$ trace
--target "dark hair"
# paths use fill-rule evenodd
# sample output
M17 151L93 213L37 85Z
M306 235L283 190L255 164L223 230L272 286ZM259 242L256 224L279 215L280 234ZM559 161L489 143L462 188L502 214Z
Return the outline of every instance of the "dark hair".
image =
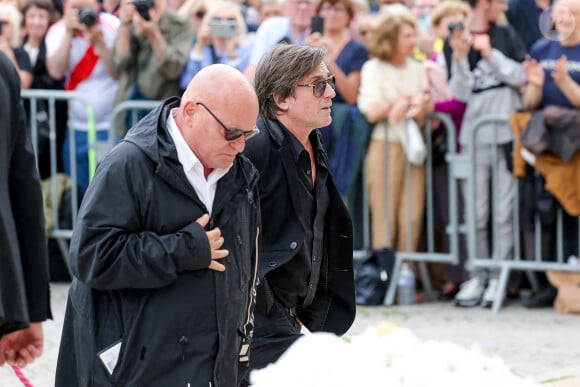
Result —
M24 5L21 12L23 16L22 24L24 25L25 21L26 14L30 8L34 7L45 10L49 13L49 26L55 22L57 18L55 14L55 8L53 2L50 0L27 0Z
M275 119L280 110L274 99L275 94L279 99L284 99L293 95L296 85L306 76L323 63L325 57L325 53L324 49L292 44L279 44L263 56L257 67L255 75L255 88L258 98L259 106L261 115L268 119Z
M316 13L319 14L321 9L324 4L329 4L332 6L336 6L337 4L341 4L345 6L347 13L349 16L350 20L354 19L355 13L356 11L354 3L350 0L323 0L318 3L316 10Z

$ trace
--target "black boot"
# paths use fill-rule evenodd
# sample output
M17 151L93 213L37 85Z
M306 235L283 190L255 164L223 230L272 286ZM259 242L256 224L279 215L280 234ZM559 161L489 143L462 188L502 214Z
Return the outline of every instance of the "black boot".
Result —
M528 308L533 308L552 307L557 294L557 289L552 286L553 285L548 284L543 288L538 291L532 296L529 297L522 300L521 303Z

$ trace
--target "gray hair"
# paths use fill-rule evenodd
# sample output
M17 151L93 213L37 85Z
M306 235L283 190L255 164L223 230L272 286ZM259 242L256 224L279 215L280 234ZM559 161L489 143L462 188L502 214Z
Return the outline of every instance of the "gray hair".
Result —
M281 99L287 98L293 95L296 86L302 78L310 73L323 63L325 57L325 53L324 49L292 44L278 44L261 58L256 70L255 77L255 87L258 98L259 106L261 115L268 119L275 119L280 109L274 99L274 95Z

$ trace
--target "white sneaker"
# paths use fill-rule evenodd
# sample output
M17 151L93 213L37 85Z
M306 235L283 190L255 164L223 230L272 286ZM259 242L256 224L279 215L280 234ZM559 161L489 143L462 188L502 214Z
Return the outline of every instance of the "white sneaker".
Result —
M454 300L455 306L468 307L478 306L481 302L484 289L483 284L478 277L474 277L460 285L460 290L456 295Z
M491 307L495 299L496 294L498 290L498 279L490 279L488 283L488 285L483 295L482 301L481 302L481 306L486 307Z

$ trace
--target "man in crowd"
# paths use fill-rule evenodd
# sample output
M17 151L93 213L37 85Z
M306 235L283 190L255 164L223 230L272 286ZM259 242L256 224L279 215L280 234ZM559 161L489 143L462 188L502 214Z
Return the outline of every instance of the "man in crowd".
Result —
M311 21L316 12L317 0L284 0L284 17L272 17L264 21L257 30L250 63L244 72L249 79L253 81L256 66L263 55L277 44L281 42L300 44L304 44L306 37L310 32Z
M522 64L526 53L525 47L514 28L508 25L497 23L498 17L508 9L503 0L468 0L473 12L465 29L457 28L450 36L443 47L450 78L449 82L453 96L467 104L459 139L462 149L467 150L473 122L484 114L507 116L522 107L519 88L527 82ZM489 258L492 250L499 261L511 258L514 241L512 221L514 187L514 179L508 167L509 148L513 138L510 123L489 123L477 132L475 142L475 191L476 251L472 252L477 258ZM487 307L491 306L499 289L499 270L486 271L481 269L471 274L472 278L464 283L455 298L456 305L465 307L481 305ZM491 168L497 165L497 173L493 189L497 194L498 202L492 207L490 186L492 181ZM497 224L497 231L493 239L494 249L489 249L488 224L491 218ZM490 216L491 208L495 208L494 215ZM465 184L464 189L465 196L468 191ZM465 202L470 202L471 198L466 197Z
M0 311L0 366L7 362L23 367L42 354L44 340L41 322L52 317L50 309L48 260L42 205L42 197L34 153L25 122L25 114L20 98L20 86L18 74L12 63L4 54L0 53L0 115L0 208Z
M166 0L123 0L119 15L121 22L112 52L113 69L119 74L119 85L115 99L115 105L129 99L144 100L161 100L180 94L179 79L187 60L193 37L192 28L187 19L182 18L168 8ZM116 126L121 135L133 124L129 122L127 126L122 114Z
M252 335L252 316L255 296L259 219L258 172L242 154L247 141L259 131L255 127L258 111L257 98L252 86L238 70L226 65L212 65L200 71L191 82L181 98L174 97L167 100L132 128L121 143L110 152L101 163L83 201L71 242L71 266L74 277L69 293L56 376L56 386L83 386L87 385L223 387L236 387L247 370L249 341Z
M340 335L346 332L355 318L352 229L351 219L329 172L328 159L317 128L330 124L332 99L335 95L333 78L324 62L326 53L322 49L303 46L282 44L267 53L258 65L255 85L260 107L259 136L246 147L245 155L249 157L260 172L259 188L261 203L263 228L259 264L259 282L255 315L255 332L251 347L250 365L252 369L261 368L276 360L300 335L302 325L312 331L327 331Z
M63 147L64 171L71 175L72 163L76 163L76 184L85 192L89 182L89 165L88 132L92 124L86 103L92 106L94 122L97 133L97 141L107 141L115 93L117 88L117 75L111 65L111 49L120 21L114 16L107 13L99 13L99 4L97 0L68 0L65 4L65 11L62 19L50 28L45 38L47 53L46 64L49 75L55 79L66 78L65 88L69 91L76 91L85 101L75 99L69 103L69 127L74 128L74 137L70 139L70 134L67 130ZM76 154L70 155L71 144L74 140Z

